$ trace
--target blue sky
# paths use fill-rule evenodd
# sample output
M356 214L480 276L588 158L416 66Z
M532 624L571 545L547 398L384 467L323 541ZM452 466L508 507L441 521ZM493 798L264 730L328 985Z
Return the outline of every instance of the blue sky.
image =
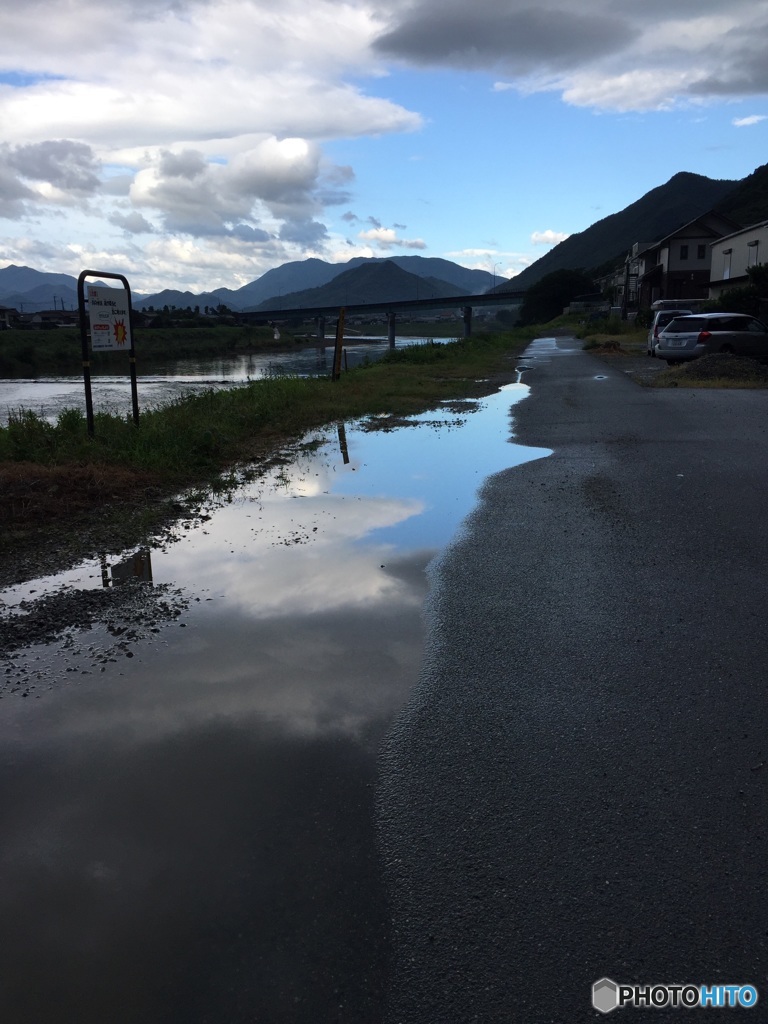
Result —
M380 0L377 4L348 0L129 0L119 13L93 0L32 0L0 13L0 266L16 264L76 275L85 268L124 273L137 291L238 287L283 263L312 256L339 263L357 255L435 255L511 277L561 239L623 208L682 169L717 178L740 179L768 160L768 65L763 56L768 30L768 0L649 0L635 10L615 0L494 0Z

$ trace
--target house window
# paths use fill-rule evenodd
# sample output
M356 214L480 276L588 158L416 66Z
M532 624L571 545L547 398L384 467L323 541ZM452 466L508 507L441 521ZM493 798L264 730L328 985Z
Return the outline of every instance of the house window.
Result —
M730 279L731 271L731 263L732 249L723 250L724 261L723 262L723 270L722 279L726 280Z
M689 253L689 247L686 243L686 245L680 245L680 260L687 260Z
M700 260L706 259L707 253L707 248L706 244L699 244L697 247L697 259Z
M747 266L749 267L758 265L759 240L755 240L747 244L748 251L747 256Z

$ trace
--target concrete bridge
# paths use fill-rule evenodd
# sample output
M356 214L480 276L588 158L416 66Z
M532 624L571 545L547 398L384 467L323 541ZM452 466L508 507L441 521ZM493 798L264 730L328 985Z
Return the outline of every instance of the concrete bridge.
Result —
M272 323L299 318L316 320L318 340L322 343L325 337L326 319L339 318L343 309L345 317L369 314L385 314L387 319L389 344L395 346L397 314L412 314L432 310L461 309L462 313L464 338L471 335L473 309L480 307L517 305L522 302L525 294L524 290L510 291L480 295L463 295L422 299L320 306L286 307L276 307L272 309L237 313L238 319L257 324Z

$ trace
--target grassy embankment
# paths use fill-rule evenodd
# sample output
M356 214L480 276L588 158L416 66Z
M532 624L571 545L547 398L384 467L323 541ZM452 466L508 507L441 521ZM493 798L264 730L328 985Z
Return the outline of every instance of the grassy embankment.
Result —
M479 395L495 388L487 379L497 373L512 376L515 355L536 332L529 330L511 334L479 335L465 341L400 348L384 360L343 374L341 379L277 377L255 381L240 388L186 397L161 409L143 413L138 429L128 418L97 413L94 438L88 438L83 412L73 409L62 413L54 425L27 411L13 416L0 432L0 545L33 543L36 531L53 521L70 527L84 514L96 509L100 517L125 517L128 506L140 507L140 520L147 529L162 512L163 499L185 487L221 488L222 474L235 465L262 460L317 426L379 414L405 415L434 408L446 399Z

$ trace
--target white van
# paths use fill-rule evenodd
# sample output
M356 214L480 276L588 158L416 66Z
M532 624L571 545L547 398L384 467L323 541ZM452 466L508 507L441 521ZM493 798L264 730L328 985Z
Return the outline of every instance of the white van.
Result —
M677 316L689 315L694 311L674 307L676 308L664 308L655 312L651 326L648 333L647 342L647 355L652 357L656 355L655 348L659 340L659 332Z

